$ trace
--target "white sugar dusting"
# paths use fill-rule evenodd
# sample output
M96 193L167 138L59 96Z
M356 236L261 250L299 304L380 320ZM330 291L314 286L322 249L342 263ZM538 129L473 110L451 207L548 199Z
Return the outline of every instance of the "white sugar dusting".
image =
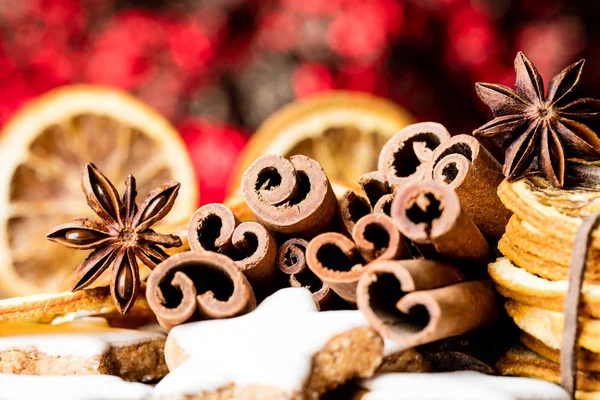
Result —
M29 400L33 399L56 400L139 400L152 398L152 387L139 383L126 382L116 376L102 375L56 376L45 376L0 374L0 400Z
M463 372L435 373L393 373L385 374L360 382L361 386L370 391L361 399L366 400L517 400L568 400L569 396L566 391L557 385L542 380L517 377L491 376L476 372L467 371Z
M301 288L287 288L279 291L268 298L254 312L237 318L190 323L176 327L170 333L182 349L190 356L189 360L166 376L156 387L156 395L163 395L212 391L231 383L241 386L256 384L269 385L291 392L300 390L311 369L311 359L332 337L355 328L369 325L360 311L334 311L318 312L310 292Z
M105 319L97 318L87 318L51 325L25 322L19 323L6 323L1 325L0 334L0 350L15 349L30 349L51 355L89 356L103 354L111 347L122 347L154 340L165 336L157 332L113 328L109 327Z

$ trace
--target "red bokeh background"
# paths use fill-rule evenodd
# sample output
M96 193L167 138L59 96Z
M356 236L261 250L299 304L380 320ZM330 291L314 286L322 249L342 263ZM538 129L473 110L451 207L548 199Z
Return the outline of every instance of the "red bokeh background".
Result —
M487 108L477 100L472 84L478 80L513 85L512 60L520 49L532 59L546 80L567 64L583 57L589 60L583 83L585 94L600 97L600 61L598 21L600 6L596 0L265 0L150 0L20 0L0 2L0 124L4 123L22 103L50 89L64 84L86 82L113 85L130 91L163 113L178 127L192 155L202 189L202 203L222 200L232 164L248 137L270 113L294 99L331 88L364 91L391 98L421 120L434 120L444 123L452 133L468 133L489 117Z

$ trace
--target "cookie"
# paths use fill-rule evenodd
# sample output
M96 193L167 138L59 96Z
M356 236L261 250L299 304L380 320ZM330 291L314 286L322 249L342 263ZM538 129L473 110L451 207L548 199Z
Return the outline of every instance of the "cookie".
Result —
M318 312L310 291L300 288L290 288L281 290L268 298L252 313L231 319L196 322L178 326L172 329L168 337L165 349L165 356L171 373L156 386L157 395L194 394L205 392L214 393L232 383L238 388L256 385L266 386L280 389L288 396L300 395L304 398L315 398L354 377L367 377L373 374L386 354L383 340L368 324L359 311L340 311ZM391 345L388 354L392 354L395 350ZM207 378L202 380L196 379L199 375Z
M55 324L43 324L28 322L13 322L0 325L0 373L38 375L80 375L97 374L116 375L127 381L153 381L161 378L168 372L163 354L165 335L156 332L137 330L112 328L102 318L87 318L80 320Z
M303 400L297 395L290 395L283 390L275 387L262 385L253 385L242 387L238 387L235 385L231 384L214 391L207 391L195 394L175 395L160 396L159 400L258 400Z
M116 376L98 375L76 376L43 376L0 374L0 399L35 399L54 400L77 399L97 399L100 392L103 400L146 400L152 398L152 390L150 386L139 383L127 382Z
M378 373L391 372L431 372L431 367L429 363L421 353L415 349L409 349L404 351L392 353L384 357L381 364L377 370Z

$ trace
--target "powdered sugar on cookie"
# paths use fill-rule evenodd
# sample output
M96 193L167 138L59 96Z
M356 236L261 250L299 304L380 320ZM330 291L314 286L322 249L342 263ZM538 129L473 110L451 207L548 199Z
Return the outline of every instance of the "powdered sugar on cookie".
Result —
M0 374L0 400L19 400L34 399L57 400L96 400L100 398L107 400L139 400L152 398L152 387L143 384L126 382L116 376L102 375L70 376L44 376Z
M180 393L195 393L214 390L231 383L241 386L256 384L269 385L290 391L299 391L311 370L312 357L334 336L355 328L369 326L360 311L340 311L318 312L311 294L308 290L300 288L287 288L279 291L268 298L254 311L247 315L231 319L196 322L176 327L170 332L169 339L190 358L180 366L169 357L169 345L166 350L167 362L172 372L157 385L156 394L161 395Z
M557 385L540 380L525 378L490 376L476 372L467 371L463 372L437 373L388 373L360 382L360 386L370 391L361 400L478 400L482 399L491 400L525 400L530 399L565 400L569 398L567 392Z
M26 322L3 323L0 332L0 351L11 349L33 349L48 354L61 355L91 356L104 353L111 348L133 345L162 338L164 335L156 332L111 328L103 318L85 318L58 324L41 324Z

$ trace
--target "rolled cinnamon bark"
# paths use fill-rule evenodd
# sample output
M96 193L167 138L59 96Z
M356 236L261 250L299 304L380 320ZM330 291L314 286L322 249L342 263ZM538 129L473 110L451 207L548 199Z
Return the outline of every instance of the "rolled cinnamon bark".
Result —
M385 144L380 154L378 162L378 170L384 174L390 186L395 190L407 182L423 180L426 175L427 164L433 152L441 143L450 138L450 134L443 125L431 122L425 122L410 125L401 130Z
M383 214L368 214L360 219L353 228L352 237L358 250L365 261L369 263L375 260L385 260L411 258L408 248L404 244L402 236L395 225L391 218Z
M341 234L333 232L329 232L318 235L309 242L306 251L306 260L310 269L318 278L332 289L336 294L349 303L354 304L356 300L356 285L364 269L363 262L353 241Z
M322 167L314 160L302 155L293 156L288 160L282 157L274 155L266 155L255 161L244 173L241 184L242 194L249 207L257 220L271 231L281 235L299 237L308 239L329 228L334 218L337 205L337 200L327 177Z
M463 210L457 195L448 185L433 181L411 182L395 194L395 198L392 204L392 217L401 233L417 245L423 254L431 255L431 246L435 249L441 259L454 261L465 271L469 270L475 275L482 272L488 262L493 256L492 250L478 228Z
M437 262L422 260L408 260L404 261L389 261L370 264L357 284L357 305L372 326L379 334L396 342L402 350L488 326L497 321L501 314L501 308L491 281L479 281L463 282L464 276L456 267Z
M406 295L397 303L397 309L406 315L419 310L427 312L426 320L422 319L420 323L423 329L411 335L400 338L395 335L403 331L396 328L394 335L395 341L408 347L413 347L418 344L427 343L437 340L457 335L488 326L498 321L502 313L501 307L491 281L469 281L435 289L414 292Z
M342 225L341 230L349 236L351 236L355 225L358 220L366 215L370 214L372 210L368 200L362 196L351 190L347 190L340 200L339 207L340 214Z
M501 202L496 192L499 184L503 181L502 166L474 137L467 135L458 135L446 141L436 148L429 163L428 170L432 174L428 177L447 184L457 193L463 209L485 236L497 242L503 234L507 223L512 213Z
M277 252L277 245L276 241L263 226L255 222L240 223L229 208L221 204L214 203L200 207L191 217L188 229L188 239L191 250L201 252L211 251L224 254L233 259L254 287L263 297L273 292L277 287L279 275L275 263Z
M191 250L201 252L205 251L222 252L231 250L232 246L231 239L233 233L239 221L228 207L222 204L216 203L211 203L203 206L196 210L190 219L188 226L188 241Z
M357 305L361 306L367 317L375 316L372 302L382 306L389 303L394 307L401 297L408 293L423 290L433 289L465 281L465 274L455 266L442 262L422 259L420 260L387 260L370 263L366 271L359 281L357 289Z
M391 216L391 205L395 196L392 194L387 194L381 197L380 197L376 204L374 205L373 210L374 213L384 214L388 216Z
M291 287L304 287L311 291L314 300L320 310L328 309L329 303L331 303L333 294L329 287L320 280L307 266L305 254L308 243L305 239L293 238L282 244L278 250L277 263L278 268L284 273L289 276L289 282Z
M391 218L391 207L395 194L391 193L381 196L373 208L373 214L383 214ZM398 257L401 258L423 258L423 253L407 238L403 236L402 240L409 254L406 256ZM437 255L437 252L433 251L434 257ZM429 253L425 253L426 255Z
M383 196L390 193L389 185L385 176L382 172L378 171L373 171L362 175L359 179L359 184L365 193L372 207L374 207L378 200Z
M347 190L340 200L340 215L342 222L342 231L350 236L352 235L352 230L354 229L354 225L363 217L371 213L371 206L368 200L354 191L352 190Z
M244 275L233 261L227 256L211 252L199 252L189 251L174 255L158 265L149 276L147 284L146 294L149 305L163 328L168 331L175 326L188 322L198 320L227 318L244 314L256 308L256 301L252 288Z

